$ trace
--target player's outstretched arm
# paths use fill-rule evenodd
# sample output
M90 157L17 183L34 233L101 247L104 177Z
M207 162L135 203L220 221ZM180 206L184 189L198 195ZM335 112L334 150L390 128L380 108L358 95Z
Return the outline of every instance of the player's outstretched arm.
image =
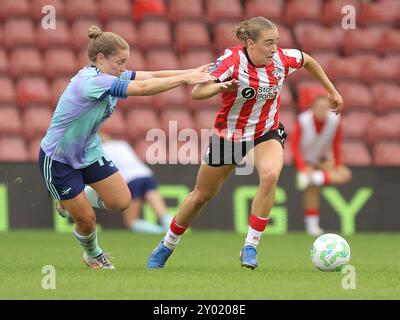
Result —
M332 104L332 110L337 114L342 112L343 106L343 99L327 76L326 74L318 62L313 58L307 54L303 52L304 61L303 66L307 71L311 74L324 86L328 93L328 96Z
M182 85L185 84L191 85L203 83L209 81L215 80L215 77L211 76L207 72L193 71L195 72L188 73L181 75L164 78L157 78L144 80L140 80L130 81L127 87L126 92L126 96L149 96L164 92Z
M135 79L138 80L144 80L156 78L162 78L175 76L182 75L189 73L196 72L194 71L207 72L214 64L215 63L210 63L198 67L193 69L177 70L172 70L150 71L136 71L136 75Z
M219 93L226 91L236 91L238 87L238 81L234 79L231 79L233 80L222 82L210 82L196 85L193 89L192 92L192 98L196 100L201 99L206 99L211 97Z

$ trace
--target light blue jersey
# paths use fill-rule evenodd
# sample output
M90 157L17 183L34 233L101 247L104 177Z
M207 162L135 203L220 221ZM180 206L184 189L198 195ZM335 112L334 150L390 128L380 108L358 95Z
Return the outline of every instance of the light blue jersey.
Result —
M80 169L90 165L99 159L104 155L100 138L97 132L104 121L109 118L115 109L118 98L126 98L126 91L129 81L134 79L136 74L134 71L125 71L118 77L103 73L93 65L91 65L80 70L71 80L65 91L60 98L49 128L41 143L41 147L47 156L52 159L69 165L76 169Z

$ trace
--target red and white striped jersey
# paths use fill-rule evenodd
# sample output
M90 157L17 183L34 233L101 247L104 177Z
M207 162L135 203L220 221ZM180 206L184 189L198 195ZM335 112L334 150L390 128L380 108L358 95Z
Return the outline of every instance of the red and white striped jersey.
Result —
M300 50L294 49L284 49L278 48L277 52L274 54L272 63L263 67L257 67L253 65L249 58L245 49L241 44L234 47L226 49L221 57L218 58L215 65L211 69L210 74L216 77L221 82L233 79L239 80L239 87L237 91L233 92L224 92L223 97L222 106L216 118L214 125L214 129L219 136L228 139L233 139L236 141L247 141L255 139L272 130L278 128L278 123L280 103L280 94L285 78L303 65L303 56Z

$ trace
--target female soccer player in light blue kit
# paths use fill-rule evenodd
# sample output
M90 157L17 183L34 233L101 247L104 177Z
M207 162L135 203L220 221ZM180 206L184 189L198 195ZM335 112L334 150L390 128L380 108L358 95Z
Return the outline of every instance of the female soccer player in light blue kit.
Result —
M126 63L129 57L129 45L119 36L110 32L102 32L97 26L91 26L88 31L88 35L91 40L88 46L88 56L92 64L82 69L74 76L59 100L49 128L41 144L39 159L39 166L49 192L69 214L75 222L74 235L84 250L84 261L92 269L115 269L98 244L96 230L96 218L93 207L115 210L124 210L130 206L131 194L126 183L113 163L104 155L98 131L103 122L109 118L114 111L118 98L125 98L131 96L154 95L185 84L194 85L215 79L206 72L209 66L205 65L193 70L171 70L150 72L126 70Z

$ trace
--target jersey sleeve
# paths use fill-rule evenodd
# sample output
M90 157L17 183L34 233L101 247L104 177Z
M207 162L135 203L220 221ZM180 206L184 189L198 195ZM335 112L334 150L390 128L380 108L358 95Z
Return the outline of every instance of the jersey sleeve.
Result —
M136 76L136 71L130 70L124 70L126 71L122 72L120 76L118 77L122 80L134 80Z
M84 89L84 93L85 97L91 100L102 100L109 95L120 98L126 98L126 92L128 84L130 80L124 80L119 77L114 76L105 74L101 74L96 76L89 79L86 83Z
M219 82L222 82L232 78L234 66L233 53L230 49L226 49L223 55L219 57L214 65L210 70L209 72L212 76L216 77Z
M284 67L288 69L288 74L290 74L299 69L303 66L304 60L304 59L303 55L301 51L297 49L280 49L280 56Z

